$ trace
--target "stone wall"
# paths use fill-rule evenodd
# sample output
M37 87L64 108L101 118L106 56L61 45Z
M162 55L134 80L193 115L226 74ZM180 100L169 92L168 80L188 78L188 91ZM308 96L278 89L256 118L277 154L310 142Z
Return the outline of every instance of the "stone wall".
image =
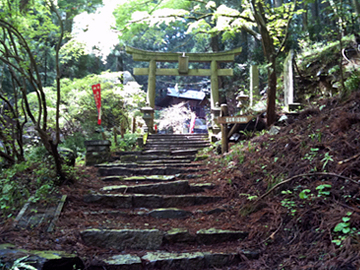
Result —
M85 141L86 150L85 165L88 166L94 166L92 165L108 162L110 159L111 154L110 151L111 142L107 140L93 140L91 141Z

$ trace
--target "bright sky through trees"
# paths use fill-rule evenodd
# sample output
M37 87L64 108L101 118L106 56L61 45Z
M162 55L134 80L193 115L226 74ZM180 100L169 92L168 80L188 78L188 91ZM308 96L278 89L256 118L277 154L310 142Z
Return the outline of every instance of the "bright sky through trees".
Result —
M111 26L115 26L115 19L112 13L114 9L117 5L122 3L127 0L103 0L104 6L98 9L96 13L92 14L89 14L85 12L75 17L74 21L73 34L77 40L86 44L86 51L89 53L93 52L96 55L102 56L103 60L110 52L114 45L118 44L118 34L113 30L111 30ZM97 50L93 50L94 46L96 46Z

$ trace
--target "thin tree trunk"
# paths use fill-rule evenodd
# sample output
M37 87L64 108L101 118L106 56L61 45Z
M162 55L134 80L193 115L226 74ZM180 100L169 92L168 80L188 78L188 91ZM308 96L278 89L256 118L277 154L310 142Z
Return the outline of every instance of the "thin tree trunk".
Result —
M273 124L276 120L276 89L277 85L276 64L276 58L272 55L271 63L268 74L268 89L267 96L268 94L267 101L267 125L269 126Z

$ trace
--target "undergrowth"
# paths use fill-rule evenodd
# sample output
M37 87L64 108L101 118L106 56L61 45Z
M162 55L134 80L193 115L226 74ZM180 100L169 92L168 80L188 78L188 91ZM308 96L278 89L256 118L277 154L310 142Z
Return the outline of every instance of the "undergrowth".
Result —
M58 177L55 172L54 163L43 147L34 147L27 150L26 157L26 161L22 162L11 167L0 171L0 207L2 215L1 218L9 218L14 216L17 211L19 211L26 201L37 202L42 200L44 204L48 200L51 194L55 194L57 191L56 182L57 184ZM63 164L63 169L69 181L73 181L79 177L77 171L72 167Z

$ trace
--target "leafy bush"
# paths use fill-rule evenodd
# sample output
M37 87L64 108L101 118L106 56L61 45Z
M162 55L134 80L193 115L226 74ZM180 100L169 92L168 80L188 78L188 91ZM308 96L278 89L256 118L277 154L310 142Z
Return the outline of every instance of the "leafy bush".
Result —
M124 134L124 138L120 138L120 136L118 136L118 145L114 145L116 144L112 141L111 147L111 151L129 151L134 150L134 149L136 146L138 135L139 134L132 134L128 133L130 134Z

